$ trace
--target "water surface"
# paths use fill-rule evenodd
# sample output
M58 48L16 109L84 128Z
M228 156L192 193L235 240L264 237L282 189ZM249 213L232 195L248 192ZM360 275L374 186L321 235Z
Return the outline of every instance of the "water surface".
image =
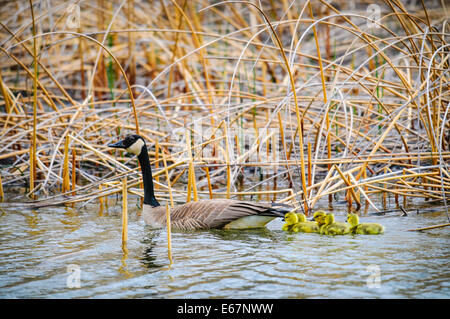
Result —
M83 209L67 207L50 207L37 210L15 209L3 205L0 214L0 298L450 298L450 227L420 232L410 232L409 229L448 222L445 211L404 216L361 216L362 221L383 223L386 228L385 234L378 236L326 236L315 234L298 234L282 232L282 220L272 221L266 229L239 231L212 230L204 231L172 232L173 265L169 264L167 253L167 235L165 230L152 230L145 227L135 204L130 203L128 240L125 252L121 245L121 203L110 200L109 207L100 214L98 205L86 205ZM345 214L335 210L338 220L344 221Z

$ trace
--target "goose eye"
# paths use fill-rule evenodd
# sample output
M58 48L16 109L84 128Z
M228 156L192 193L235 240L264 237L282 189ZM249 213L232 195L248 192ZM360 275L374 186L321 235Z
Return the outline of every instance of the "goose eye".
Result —
M130 146L135 142L132 138L128 137L124 140L126 140L126 144Z

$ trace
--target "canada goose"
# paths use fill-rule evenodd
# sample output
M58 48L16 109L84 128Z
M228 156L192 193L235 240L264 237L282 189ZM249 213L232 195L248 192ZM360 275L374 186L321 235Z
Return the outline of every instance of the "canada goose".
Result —
M297 214L298 218L298 222L292 226L292 231L296 232L317 233L319 232L319 228L318 224L314 221L308 221L307 222L306 217L303 213L299 213Z
M326 215L325 220L325 224L321 226L320 231L321 234L332 235L344 235L350 233L350 225L346 223L336 222L335 223L334 215L330 213Z
M171 209L171 227L183 230L194 229L209 229L214 228L237 229L256 228L263 227L269 222L277 217L282 217L291 210L288 205L255 203L228 199L213 199L187 203L175 207ZM152 174L148 153L145 141L140 135L128 135L126 138L116 143L108 144L109 147L123 149L130 153L137 155L141 167L144 189L143 217L146 224L155 228L161 228L166 226L166 212L165 207L160 206L154 195L154 190Z
M359 216L355 214L352 213L348 215L347 220L351 227L351 233L354 234L358 234L375 235L380 234L384 232L384 226L380 224L376 223L364 223L360 224L359 221Z

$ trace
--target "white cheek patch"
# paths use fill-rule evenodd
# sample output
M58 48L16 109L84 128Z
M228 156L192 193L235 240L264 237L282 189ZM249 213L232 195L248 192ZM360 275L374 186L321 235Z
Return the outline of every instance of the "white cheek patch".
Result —
M144 141L140 139L139 139L134 143L130 146L130 147L126 149L126 151L133 154L138 155L140 154L143 146L144 145Z

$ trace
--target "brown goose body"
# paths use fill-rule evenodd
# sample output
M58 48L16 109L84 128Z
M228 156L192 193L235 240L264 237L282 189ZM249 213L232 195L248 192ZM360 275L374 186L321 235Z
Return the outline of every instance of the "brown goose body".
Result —
M171 226L174 228L183 230L198 229L207 229L218 228L239 229L263 227L272 220L277 217L283 217L285 213L289 211L286 207L279 207L264 203L256 203L227 199L215 199L211 200L204 200L196 202L190 202L172 208L170 212ZM166 227L166 211L165 207L159 206L153 207L149 205L144 205L143 212L143 217L146 224L155 228Z

